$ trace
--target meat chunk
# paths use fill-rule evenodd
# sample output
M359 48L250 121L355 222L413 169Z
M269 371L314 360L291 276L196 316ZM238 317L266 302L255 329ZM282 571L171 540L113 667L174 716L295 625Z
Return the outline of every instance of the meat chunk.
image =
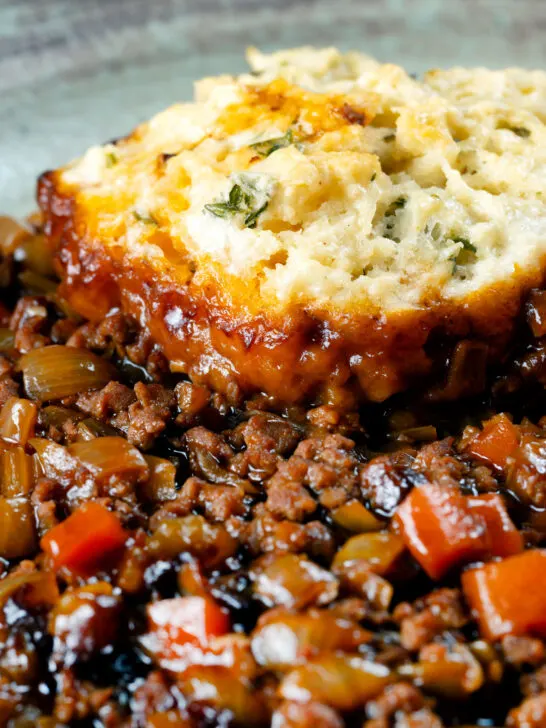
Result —
M325 524L319 521L310 521L305 524L296 523L286 520L278 520L268 513L258 504L255 509L253 519L249 522L243 522L238 519L230 519L228 524L230 531L241 540L253 555L257 556L262 553L279 552L306 553L319 559L331 559L335 548L335 543L332 533Z
M95 392L85 393L79 396L76 404L79 409L102 421L106 420L112 415L116 415L129 408L136 400L136 395L127 386L115 381L111 381L102 390Z
M546 692L527 698L520 706L510 711L506 724L508 728L543 728L546 724Z
M278 474L273 477L268 485L266 506L269 511L278 516L287 518L292 521L302 521L316 510L318 503L308 492L303 485L297 482L286 480L282 475Z
M394 616L400 623L401 644L408 650L417 650L445 631L452 629L459 629L467 623L469 618L464 608L459 590L443 588L432 592L423 599L417 600L413 606L403 603L397 606L394 612Z
M360 485L362 497L369 502L371 509L387 516L392 516L396 508L413 485L421 480L417 473L405 466L411 465L411 460L404 455L390 456L386 455L377 457L363 467L360 473Z
M516 666L529 665L537 665L543 662L546 655L543 641L536 638L525 636L506 635L502 640L502 647L506 661Z
M409 683L402 682L395 685L389 685L385 689L375 700L369 703L366 708L366 714L371 718L389 718L399 712L410 713L415 711L423 707L425 702L422 693L415 687Z
M121 412L112 419L112 424L125 432L128 440L134 445L144 450L148 449L159 435L164 431L171 416L175 402L174 393L158 384L147 385L140 382L135 385L134 390L137 400L128 406L127 410Z
M177 384L175 388L175 393L178 409L178 414L176 418L176 423L181 426L187 427L196 425L198 417L209 404L211 396L211 392L206 388L186 381L182 381Z
M185 481L176 498L166 504L159 510L155 512L150 522L152 526L164 519L170 517L184 516L196 511L202 512L213 521L224 522L230 517L245 514L247 509L244 503L245 490L239 486L223 485L211 485L197 477L192 477Z
M343 728L344 724L339 714L331 708L323 704L314 702L302 703L286 701L274 712L272 719L272 728Z
M35 348L43 346L49 343L49 338L43 333L48 317L48 313L44 299L37 297L32 297L29 296L20 298L17 303L10 321L10 327L15 333L15 348L22 354L26 353Z
M413 728L442 728L442 722L426 705L425 698L419 690L409 683L402 682L395 685L388 685L380 696L366 705L366 713L369 718L364 724L363 728Z
M546 485L544 477L546 470L546 440L541 432L531 432L521 433L519 446L513 455L513 459L509 465L508 472L508 483L523 501L542 508L546 505Z

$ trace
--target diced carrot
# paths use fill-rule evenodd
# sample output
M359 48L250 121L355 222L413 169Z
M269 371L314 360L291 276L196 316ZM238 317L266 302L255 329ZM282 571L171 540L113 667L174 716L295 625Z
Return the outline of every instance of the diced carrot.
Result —
M487 421L482 430L470 444L468 450L470 454L492 466L499 470L503 470L506 465L507 459L518 447L518 431L516 427L509 419L506 414L499 414Z
M490 563L467 571L462 575L462 583L464 594L478 622L483 636L489 640L496 640L507 634L520 635L529 634L546 637L546 550L534 549L508 558L502 561Z
M163 659L171 659L179 656L182 649L188 644L203 648L208 646L212 638L228 633L230 628L229 618L224 610L210 597L192 596L161 600L151 604L147 608L149 631L156 637L159 656Z
M409 550L431 578L438 579L457 564L480 557L486 549L486 523L483 517L469 508L466 498L457 489L428 483L414 488L395 513L395 521L400 526L402 536Z
M66 567L77 572L87 573L97 567L105 557L120 549L125 543L127 535L116 516L98 503L91 501L81 506L65 520L50 530L41 540L41 547L51 558L55 569Z
M506 557L519 553L523 550L524 545L522 536L511 520L501 496L497 494L484 494L479 496L472 496L467 498L467 502L473 512L476 512L485 519L487 532L486 536L488 553L492 556Z

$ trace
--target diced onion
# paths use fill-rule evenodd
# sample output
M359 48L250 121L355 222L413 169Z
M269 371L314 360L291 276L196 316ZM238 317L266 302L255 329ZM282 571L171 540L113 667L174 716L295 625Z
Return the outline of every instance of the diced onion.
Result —
M396 434L406 440L421 442L427 442L436 440L438 437L437 431L435 427L431 425L422 425L401 430Z
M526 318L534 336L538 338L546 335L546 291L534 289L530 294L526 307Z
M484 390L485 386L488 357L488 345L480 341L462 340L457 343L452 354L445 384L429 392L428 396L429 400L434 402L453 401L478 394Z
M3 440L20 445L25 445L30 437L34 434L34 429L37 417L37 409L36 405L28 400L15 397L10 397L5 403L0 411L0 436Z
M398 668L398 674L404 678L411 678L428 692L451 700L461 700L482 687L484 680L483 668L467 646L462 644L451 645L448 650L444 645L428 645L420 656L419 662L402 665Z
M151 455L144 456L150 471L150 475L147 481L141 486L141 493L144 498L154 503L159 503L173 500L177 497L176 484L176 465L169 460Z
M290 553L275 553L266 555L252 564L251 577L254 583L254 593L267 607L284 606L289 608L300 609L306 606L328 604L338 596L339 582L333 574L301 555Z
M56 405L50 405L40 409L40 424L46 427L52 426L58 428L62 428L64 424L70 420L77 421L84 419L85 415L79 411Z
M16 247L26 238L30 237L29 231L14 219L6 216L0 216L0 251L5 255L12 254Z
M0 327L0 353L8 353L14 349L15 341L15 334L10 328Z
M346 619L340 619L327 610L320 611L316 610L304 613L281 612L269 619L265 615L263 624L259 623L252 636L252 653L259 664L269 669L287 671L297 664L303 664L311 658L320 654L342 651L355 652L359 646L372 640L373 634L359 626L356 622Z
M365 705L367 701L377 696L389 683L394 681L392 675L386 667L360 658L337 655L327 655L294 669L282 681L279 690L280 695L285 699L301 702L315 701L327 704L341 710L349 711Z
M337 508L332 514L332 518L336 524L352 532L361 533L379 531L384 528L385 523L377 518L358 500L352 500Z
M31 491L34 479L33 474L33 460L31 456L26 453L22 447L15 447L0 454L0 482L2 495L8 498L14 498L27 496Z
M41 401L57 400L84 392L91 389L99 389L107 384L115 375L113 367L104 359L96 355L89 350L58 345L54 345L31 350L20 359L19 366L23 373L25 389L30 398Z
M114 475L122 475L133 474L137 480L147 479L149 472L148 464L139 450L122 437L101 437L77 442L68 447L68 452L98 479L106 479Z
M36 571L30 571L26 572L20 572L16 574L10 574L0 579L0 605L2 605L13 595L20 589L25 586L35 583L42 577L41 573Z
M387 531L360 534L349 539L336 554L333 561L334 570L349 561L363 560L367 562L375 573L382 575L388 572L405 549L404 543L401 537L394 533Z
M36 549L36 537L33 511L28 500L23 498L2 498L0 500L0 557L8 559L21 558L30 554Z
M31 235L27 233L28 237L20 242L17 246L15 257L16 261L24 263L26 269L44 277L53 277L55 272L51 247L48 243L46 236L41 234Z
M208 522L200 515L189 515L184 517L167 519L161 522L150 536L148 542L148 550L156 558L169 560L176 557L183 552L187 552L197 558L204 568L213 568L218 566L237 551L237 543L222 524L212 524Z
M78 468L79 464L77 460L68 452L67 448L53 441L42 438L32 438L29 442L36 452L35 459L37 460L39 472L49 478L62 481L71 477Z
M54 603L58 597L58 590L54 576L49 572L42 572L34 570L20 571L14 574L9 574L0 580L0 606L19 591L24 589L25 602L33 605Z
M25 270L18 275L18 279L24 291L32 295L45 296L49 296L54 294L58 286L58 282L30 270Z
M99 421L92 418L84 418L77 424L78 440L82 440L86 441L94 439L98 437L113 436L117 437L118 433L115 429Z
M246 681L240 679L232 669L215 665L195 665L185 670L178 683L185 698L192 702L210 704L219 713L224 712L233 715L233 724L239 726L266 725L268 713L265 706L263 694ZM161 725L156 722L154 728Z

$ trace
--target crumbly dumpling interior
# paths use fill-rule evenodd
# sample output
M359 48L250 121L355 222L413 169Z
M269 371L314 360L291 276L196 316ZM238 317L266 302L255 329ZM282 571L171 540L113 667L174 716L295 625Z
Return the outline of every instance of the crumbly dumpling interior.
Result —
M255 292L254 304L279 310L298 303L310 310L372 310L387 312L419 307L438 300L460 299L496 282L538 270L546 251L546 75L543 71L466 69L428 72L421 81L397 66L380 63L362 54L304 48L265 55L252 48L248 54L252 74L204 79L196 84L195 102L171 106L117 144L93 148L61 172L61 184L87 213L79 216L80 235L122 250L126 257L146 258L158 271L185 282L192 277L239 280Z

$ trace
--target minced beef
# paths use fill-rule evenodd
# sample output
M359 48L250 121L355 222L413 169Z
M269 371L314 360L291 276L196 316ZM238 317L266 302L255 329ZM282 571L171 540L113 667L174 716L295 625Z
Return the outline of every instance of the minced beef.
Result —
M504 370L492 374L489 399L435 404L415 393L384 404L347 409L322 403L287 408L263 395L245 401L238 387L225 396L169 372L165 358L148 334L116 309L99 322L80 321L57 296L53 279L44 290L7 280L0 318L0 722L10 727L192 728L271 725L275 728L434 728L461 726L546 727L546 600L539 570L529 574L513 560L541 553L546 534L544 495L546 408L541 357L545 344L528 333ZM515 563L510 578L528 578L531 588L512 595L501 577ZM82 369L66 370L62 347L78 348ZM55 353L56 367L40 365L39 351ZM6 270L15 277L22 264L9 261ZM63 394L40 396L54 386ZM488 607L480 603L487 587Z

